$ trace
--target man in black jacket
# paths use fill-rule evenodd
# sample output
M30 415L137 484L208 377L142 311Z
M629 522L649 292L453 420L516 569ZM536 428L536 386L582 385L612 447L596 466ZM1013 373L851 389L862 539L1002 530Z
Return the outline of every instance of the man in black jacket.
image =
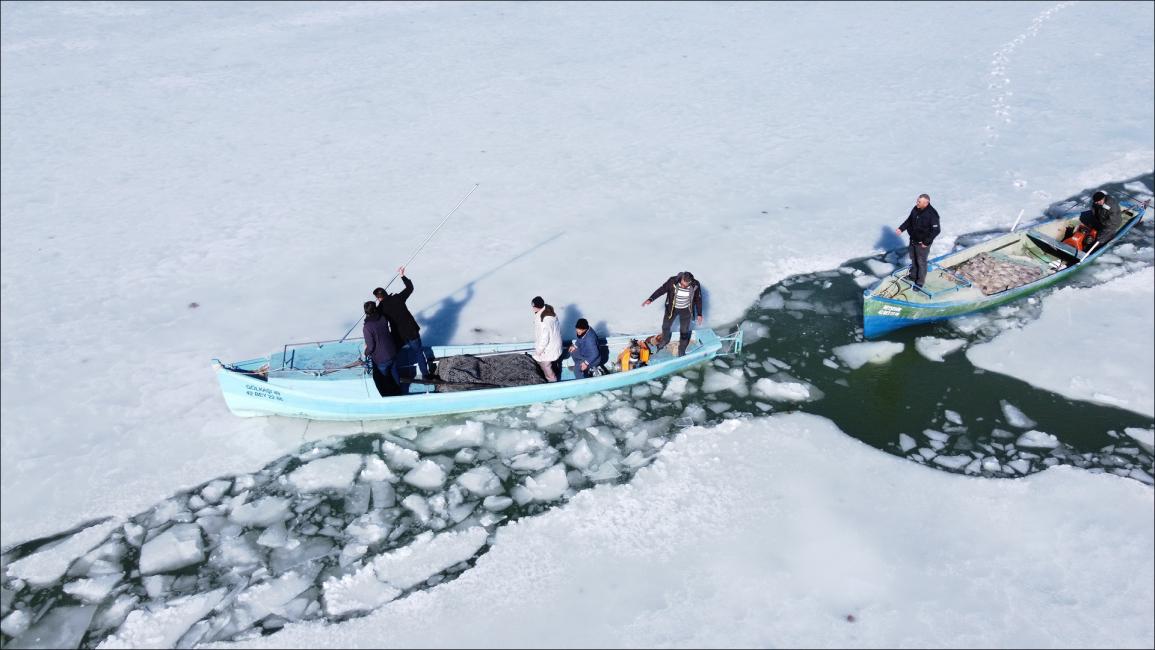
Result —
M906 278L919 288L924 284L927 270L927 260L929 249L933 241L940 231L940 220L937 211L930 204L930 197L926 194L920 194L914 207L905 221L896 229L896 233L901 235L903 231L907 231L909 235L909 250L911 262L911 269Z
M404 290L397 294L389 294L385 292L384 288L378 287L373 292L378 301L378 309L382 316L388 319L400 339L402 348L409 348L414 354L423 377L429 377L429 366L419 333L421 329L406 304L408 297L413 293L414 284L405 274L405 267L400 267L398 272L405 286Z
M662 341L659 345L659 350L670 341L672 325L675 316L679 319L680 337L677 356L683 356L691 334L691 319L696 315L696 324L701 325L703 321L703 314L700 284L688 270L669 278L641 304L644 308L665 292L666 298L662 329Z

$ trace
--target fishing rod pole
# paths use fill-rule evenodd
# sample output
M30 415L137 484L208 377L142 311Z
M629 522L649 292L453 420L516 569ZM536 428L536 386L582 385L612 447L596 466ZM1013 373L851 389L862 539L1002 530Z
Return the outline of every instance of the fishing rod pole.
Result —
M424 247L449 219L473 193L480 186L477 182L473 187L445 217L441 221L437 226L425 239L405 263L399 268L405 268L420 252ZM341 338L338 343L343 342L364 317L363 314L349 329ZM399 270L390 281L385 286L386 289L401 275Z

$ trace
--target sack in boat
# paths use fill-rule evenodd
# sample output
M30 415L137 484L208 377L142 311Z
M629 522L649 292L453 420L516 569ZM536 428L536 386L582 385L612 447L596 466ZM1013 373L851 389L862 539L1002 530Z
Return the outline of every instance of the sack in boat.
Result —
M438 375L443 383L438 385L439 392L489 387L506 387L538 384L546 381L537 362L527 355L516 353L482 357L467 355L450 356L440 359L438 363Z

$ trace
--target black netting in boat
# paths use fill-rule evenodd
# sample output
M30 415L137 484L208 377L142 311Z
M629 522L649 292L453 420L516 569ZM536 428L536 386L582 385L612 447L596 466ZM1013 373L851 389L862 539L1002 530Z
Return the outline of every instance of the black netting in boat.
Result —
M526 354L515 353L489 356L460 355L442 358L437 361L437 374L442 383L438 384L437 391L442 392L490 387L505 387L538 384L546 381L536 361Z

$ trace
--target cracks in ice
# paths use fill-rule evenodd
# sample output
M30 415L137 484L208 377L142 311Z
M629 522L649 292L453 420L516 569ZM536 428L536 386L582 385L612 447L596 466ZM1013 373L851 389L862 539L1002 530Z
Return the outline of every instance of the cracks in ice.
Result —
M3 554L3 645L47 644L52 647L187 646L270 633L295 620L344 620L458 576L488 550L492 533L506 521L536 515L592 485L625 481L654 458L678 428L675 422L682 414L681 399L654 400L668 385L654 381L613 393L433 423L384 425L384 431L311 443L255 473L211 480L124 521L92 526L9 548ZM94 532L100 535L54 560L60 567L55 575L34 571L61 542Z

